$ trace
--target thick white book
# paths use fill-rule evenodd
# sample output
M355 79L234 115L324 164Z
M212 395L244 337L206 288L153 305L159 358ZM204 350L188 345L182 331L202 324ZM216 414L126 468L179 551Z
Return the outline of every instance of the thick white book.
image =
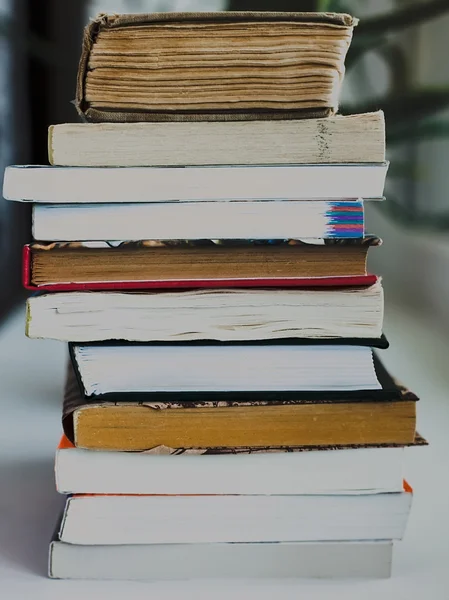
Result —
M10 166L5 169L3 195L8 200L50 203L81 203L144 202L234 200L291 199L297 200L379 198L383 195L388 162L361 164L322 164L242 166L122 167L99 168L94 167Z
M404 534L412 501L411 489L407 487L401 492L372 494L310 495L120 495L73 495L67 499L59 532L60 541L84 545L186 543L342 541L401 539Z
M385 124L382 110L372 113L309 119L285 120L225 121L118 123L71 123L54 125L49 128L48 137L49 160L51 164L60 166L121 167L179 165L229 165L313 163L350 163L381 162L385 161Z
M91 397L112 394L175 392L276 392L381 390L382 386L378 379L374 365L372 348L366 346L329 344L321 345L272 344L224 345L198 345L173 343L168 345L155 344L151 345L72 345L72 356L83 386L85 395Z
M194 240L201 239L267 239L312 238L362 238L364 234L364 208L362 202L354 201L339 202L325 201L261 201L199 202L189 202L98 204L34 204L32 233L35 240L70 241L172 239Z
M186 544L87 546L54 541L50 543L49 562L49 577L59 579L138 580L252 579L345 578L388 578L391 574L393 541L296 543Z
M242 341L291 338L323 339L332 338L380 338L382 334L383 314L383 293L381 281L369 287L322 289L212 289L175 292L146 293L112 292L59 292L30 297L27 301L27 315L26 334L32 338L49 338L65 341L86 342L116 339L131 341L191 341L195 340Z
M58 492L66 494L86 493L105 494L233 494L263 495L321 494L398 492L402 490L404 447L390 447L303 449L267 449L230 452L192 449L180 450L158 447L152 451L138 452L95 451L77 448L63 437L56 452L55 463L56 485Z

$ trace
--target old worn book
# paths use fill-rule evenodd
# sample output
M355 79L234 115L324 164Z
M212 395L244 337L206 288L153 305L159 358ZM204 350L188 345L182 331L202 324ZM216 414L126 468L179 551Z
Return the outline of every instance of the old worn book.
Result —
M281 116L321 116L334 113L337 109L344 72L344 61L357 20L346 14L323 13L227 12L210 13L161 13L142 15L101 15L86 28L79 70L76 104L82 116L92 121L134 121L170 119L173 115L196 120L211 117L217 119L257 117L271 111Z
M370 287L326 288L207 289L155 292L58 292L32 296L27 302L27 319L26 332L29 337L86 342L108 340L149 341L190 341L197 340L248 341L291 338L319 339L348 338L380 338L382 334L383 314L383 292L380 279Z
M162 288L175 287L254 287L319 286L370 285L375 283L375 277L366 273L366 261L369 248L381 245L381 240L373 235L358 239L312 240L195 240L190 242L182 240L147 240L136 242L110 242L36 243L24 247L23 258L23 283L26 288L53 291Z
M194 394L186 400L173 398L156 401L149 395L139 401L128 401L125 394L120 401L85 399L73 370L68 370L63 412L63 426L66 437L79 448L116 451L144 451L160 446L172 448L225 448L281 446L311 446L385 444L409 444L415 441L416 407L417 398L413 393L394 382L378 360L376 370L386 389L361 391L359 396L348 392L348 401L342 391L338 396L325 393L311 395L309 399L296 400L279 392L270 396L255 394L252 399L243 400L233 393L209 400L202 395L197 401ZM391 400L381 400L386 390L390 391Z
M376 163L385 161L385 124L382 110L372 113L314 119L209 122L127 123L70 123L51 126L48 133L48 150L50 163L57 166L124 167L179 165L240 165L322 163Z
M412 490L405 481L403 491L376 494L303 495L75 495L68 497L59 532L59 539L67 543L91 545L197 543L288 542L317 541L361 541L402 539L406 526L412 502Z
M5 169L3 195L8 200L58 204L84 204L192 202L201 200L204 204L212 202L244 201L253 203L258 200L339 200L382 199L388 166L387 162L376 163L338 164L304 164L241 166L219 166L135 167L131 168L113 167L57 167L36 165L10 166Z
M56 491L66 494L81 493L114 494L300 494L374 493L402 491L404 454L404 445L326 446L317 447L287 446L220 448L174 448L159 446L142 452L92 451L78 448L63 435L56 451L55 464ZM410 446L425 445L426 441L418 435Z
M299 578L337 579L346 578L388 578L391 572L393 541L339 542L242 543L163 544L117 545L86 545L63 543L56 536L50 545L49 566L49 577L59 579L136 580L165 581L207 579L285 579L295 580Z

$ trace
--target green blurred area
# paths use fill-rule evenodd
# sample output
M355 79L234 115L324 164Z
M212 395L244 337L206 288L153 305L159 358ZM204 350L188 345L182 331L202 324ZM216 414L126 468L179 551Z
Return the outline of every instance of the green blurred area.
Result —
M387 12L362 18L355 30L353 40L346 59L347 75L358 66L369 53L376 53L387 67L392 84L384 94L340 105L341 114L363 113L382 109L386 115L388 149L406 147L415 142L437 139L449 139L449 118L441 115L449 106L449 84L437 87L417 86L408 63L407 49L398 39L400 34L414 27L419 27L430 21L449 14L449 0L429 0L422 2L409 3ZM340 12L354 14L354 6L359 6L362 13L364 1L352 2L348 0L317 0L302 2L287 0L231 0L228 4L228 10L320 11ZM386 210L392 218L410 226L445 230L449 228L449 213L436 216L428 212L422 213L417 208L389 194L389 202L382 205L382 210ZM391 165L389 173L390 178L419 178L419 168L411 160Z

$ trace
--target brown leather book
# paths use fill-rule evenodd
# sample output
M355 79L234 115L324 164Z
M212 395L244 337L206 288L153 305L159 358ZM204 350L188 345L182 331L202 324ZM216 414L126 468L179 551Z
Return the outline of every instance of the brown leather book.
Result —
M380 245L381 240L373 235L360 239L345 239L316 241L284 240L261 241L229 240L214 241L210 240L186 241L181 240L161 241L154 240L116 243L99 242L94 244L80 242L68 243L36 243L26 247L24 254L24 283L26 287L45 289L68 284L68 289L99 289L102 283L105 289L111 284L118 288L123 282L134 283L135 288L144 287L144 282L172 285L178 282L188 282L191 286L212 284L218 280L227 285L244 286L282 285L283 280L292 278L305 285L336 285L339 277L341 285L352 285L354 277L364 277L366 273L366 261L369 247Z
M344 61L357 20L346 14L326 13L238 12L216 12L212 13L159 13L143 15L101 15L86 28L79 70L76 104L79 111L87 120L120 122L170 120L221 120L314 117L327 116L336 112L344 73Z
M308 401L304 400L203 401L155 402L112 402L86 399L82 394L72 366L68 371L63 411L63 428L68 439L80 448L125 451L142 451L161 446L176 448L219 448L301 446L305 447L343 445L394 444L411 444L415 440L417 396L396 382L397 399L388 401L357 400L334 402L327 401L324 393L321 400Z

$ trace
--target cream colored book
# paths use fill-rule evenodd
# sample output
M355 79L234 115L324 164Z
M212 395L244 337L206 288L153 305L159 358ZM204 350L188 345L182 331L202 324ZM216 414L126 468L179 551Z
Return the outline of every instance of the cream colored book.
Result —
M52 165L59 166L118 167L204 165L223 165L361 163L382 163L385 159L385 123L382 111L371 113L313 119L241 121L142 123L86 123L53 125L49 129L48 140L49 160Z

